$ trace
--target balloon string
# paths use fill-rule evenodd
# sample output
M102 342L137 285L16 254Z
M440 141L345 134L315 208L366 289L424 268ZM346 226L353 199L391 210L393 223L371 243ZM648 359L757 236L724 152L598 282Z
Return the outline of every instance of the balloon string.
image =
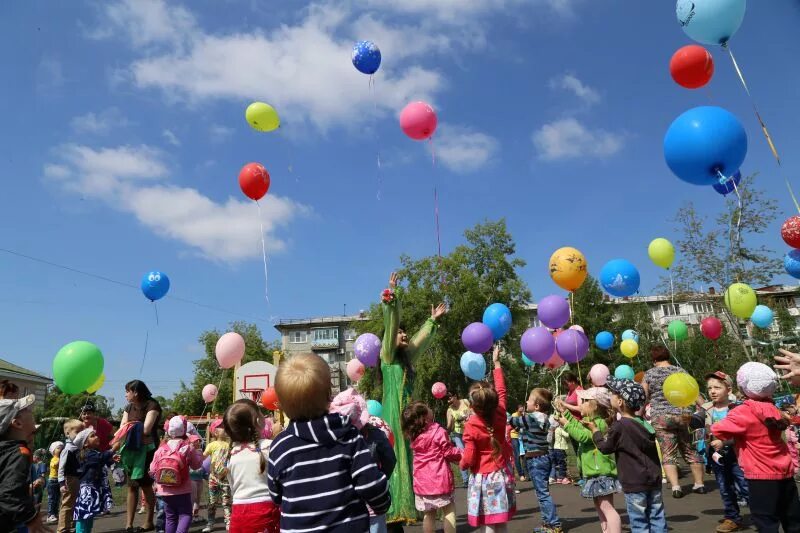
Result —
M142 358L140 366L139 377L141 378L143 371L144 366L148 348L149 340L149 330L146 331L146 336Z
M734 190L737 196L737 212L735 232L733 226L733 218L732 216L729 222L729 257L728 262L732 262L734 257L734 240L737 252L736 253L736 257L741 255L738 251L741 241L741 224L743 209L743 201L737 185L734 179L728 180L733 184ZM718 169L717 173L721 180L725 178ZM730 282L730 276L725 276L729 279L726 281Z
M155 318L157 327L159 324L159 318L158 314L157 305L155 301L153 301L153 306L155 313Z
M267 258L264 234L263 221L260 203L256 200L255 202L257 206L260 227L260 231L262 251L263 264L265 281L265 297L268 307L270 304L268 290L268 273Z
M376 87L374 75L369 75L369 90L373 105L373 115L375 136L376 152L376 174L377 188L376 199L381 200L381 189L382 185L381 178L380 136L379 135L378 106L376 92Z

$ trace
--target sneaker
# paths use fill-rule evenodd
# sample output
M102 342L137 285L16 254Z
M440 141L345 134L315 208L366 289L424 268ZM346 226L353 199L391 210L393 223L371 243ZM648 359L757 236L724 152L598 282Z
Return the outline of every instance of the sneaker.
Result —
M565 477L558 481L556 482L563 485L571 485L572 483L572 481L568 478Z
M137 510L137 514L143 514L145 512L145 508L143 507L139 507L138 512Z
M563 533L563 530L561 526L541 526L543 527L538 527L534 529L534 533Z
M667 478L662 478L662 484L667 484L668 482Z
M728 533L740 530L742 525L730 519L724 519L716 529L716 533Z
M514 490L515 494L519 494L522 492L518 489L516 489Z
M698 494L706 494L707 492L705 486L700 486L698 487L693 487L692 492Z
M746 500L739 500L737 503L740 508L747 507L749 507L749 502Z
M202 530L202 533L211 533L213 529L213 526L209 524L210 525L206 525Z
M677 488L672 490L672 497L676 499L681 499L684 495L683 491L679 488Z
M46 522L46 523L51 524L56 523L58 522L58 518L56 516L52 515L51 515L47 517Z
M524 475L523 475L519 477L519 480L524 482L525 480L526 482L526 479Z
M559 481L554 478L549 478L548 483L550 485L557 484L558 482Z

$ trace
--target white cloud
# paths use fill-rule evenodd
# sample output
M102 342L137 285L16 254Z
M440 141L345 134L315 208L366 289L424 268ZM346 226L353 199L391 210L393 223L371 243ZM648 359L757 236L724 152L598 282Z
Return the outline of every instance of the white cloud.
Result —
M128 121L117 108L112 107L98 113L90 112L73 118L70 123L72 129L77 133L82 133L99 134L108 132L113 128L122 127L128 125Z
M539 154L540 158L544 160L557 160L584 157L602 158L610 156L622 150L623 136L600 129L590 129L574 118L564 118L544 125L532 134L532 141Z
M37 93L46 96L51 96L51 94L65 84L65 78L61 62L56 59L49 57L43 57L40 61L36 68L35 81L35 86Z
M176 147L181 145L181 143L177 136L169 129L164 129L162 132L162 137L171 145Z
M232 136L234 132L233 128L232 128L217 124L210 126L209 133L212 142L222 142L228 139Z
M435 17L441 22L452 24L463 24L470 20L488 13L523 8L530 5L536 8L544 7L560 15L568 15L572 13L573 7L577 0L369 0L369 4L379 9L393 10L399 13L416 14L422 14Z
M139 222L160 236L176 240L198 250L200 254L208 258L233 262L261 255L257 209L251 201L245 201L230 197L224 202L216 202L193 188L181 187L164 183L169 173L161 152L149 146L125 146L97 149L82 145L68 144L58 147L55 151L59 162L45 164L44 173L46 178L56 181L68 190L102 201L114 208L133 214ZM262 207L265 238L269 254L285 249L286 242L276 235L279 228L286 226L295 218L309 213L310 209L289 199L270 194L260 201Z
M593 88L585 84L575 76L571 74L565 74L551 80L550 84L551 88L565 90L572 93L586 104L591 105L598 103L601 99L599 92Z
M497 151L499 147L497 140L491 136L462 127L454 126L443 126L434 139L434 148L436 155L436 159L448 168L459 173L466 173L478 170L485 166Z
M103 10L100 24L87 34L92 39L105 39L121 35L135 47L140 47L162 43L177 45L184 44L186 39L196 27L196 21L193 15L183 7L169 4L163 0L121 0L114 2L107 2L103 4Z

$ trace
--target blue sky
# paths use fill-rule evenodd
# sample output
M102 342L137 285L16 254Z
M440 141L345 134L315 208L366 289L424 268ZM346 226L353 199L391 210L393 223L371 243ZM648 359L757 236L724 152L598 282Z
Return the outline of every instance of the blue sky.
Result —
M171 394L180 379L191 379L191 361L201 353L196 336L242 316L259 318L266 338L276 338L271 319L354 312L374 300L401 252L417 257L436 253L432 186L439 186L443 252L460 243L463 230L484 219L506 218L527 266L523 273L536 298L559 291L546 274L549 255L566 244L583 250L595 275L606 260L624 256L639 266L646 292L658 282L658 270L647 261L646 245L654 236L674 237L670 218L681 203L692 198L703 212L716 214L723 202L713 190L689 185L672 176L663 161L661 139L672 119L689 107L714 103L740 116L751 144L743 172L762 171L758 182L791 214L790 199L727 57L715 47L716 74L708 89L690 92L673 84L666 65L675 49L689 43L675 19L673 3L626 0L410 0L322 1L293 10L301 2L202 1L187 3L127 0L102 3L17 3L2 7L0 52L6 80L0 88L4 116L1 247L133 284L151 269L169 273L173 291L159 304L159 326L150 305L138 291L0 253L0 318L4 327L2 358L47 373L56 350L74 339L92 340L104 350L108 384L100 391L121 400L123 382L137 377L146 335L149 331L148 361L141 377L159 394ZM798 85L798 2L749 2L746 20L731 44L785 161L785 172L800 188ZM270 260L269 307L265 301L257 210L238 190L238 169L249 161L261 161L272 174L272 187L262 206ZM440 127L434 139L435 167L425 144L408 140L398 128L397 113L409 100L428 99L438 111ZM374 95L348 58L353 41L373 39L384 52ZM276 106L285 124L277 134L255 133L243 119L244 107L256 99ZM764 241L782 253L778 222ZM178 296L237 313L218 312L179 301ZM377 173L376 145L384 163Z

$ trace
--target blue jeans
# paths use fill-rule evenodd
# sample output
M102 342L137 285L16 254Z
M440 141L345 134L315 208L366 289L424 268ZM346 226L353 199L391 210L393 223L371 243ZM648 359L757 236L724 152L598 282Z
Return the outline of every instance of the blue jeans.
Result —
M625 493L625 500L630 523L631 533L668 533L662 496L661 487L647 492Z
M57 478L49 479L47 485L48 503L48 516L58 516L59 512L59 506L61 497L59 484Z
M376 516L371 516L369 520L370 527L369 530L370 533L387 533L386 515L380 515Z
M525 472L523 468L520 460L519 449L519 440L514 438L511 439L512 454L514 459L514 463L516 470L517 475L524 476Z
M462 434L460 433L451 433L451 439L453 443L458 449L463 450L465 447L463 443ZM469 478L469 470L461 470L462 481L465 488L468 484Z
M165 530L166 526L166 514L165 503L162 497L157 496L155 501L156 505L156 512L155 523L156 529L160 531Z
M749 492L747 489L747 482L732 450L724 451L719 465L713 458L709 462L718 484L720 494L724 508L724 517L732 520L738 523L741 521L740 509L738 503L739 500L749 501Z
M541 456L526 459L527 469L538 499L543 523L545 526L554 527L562 526L560 520L556 512L556 508L550 494L548 481L551 468L551 461L549 455L546 454Z
M567 477L567 471L566 450L551 449L550 451L551 465L550 478L557 480L563 479Z

